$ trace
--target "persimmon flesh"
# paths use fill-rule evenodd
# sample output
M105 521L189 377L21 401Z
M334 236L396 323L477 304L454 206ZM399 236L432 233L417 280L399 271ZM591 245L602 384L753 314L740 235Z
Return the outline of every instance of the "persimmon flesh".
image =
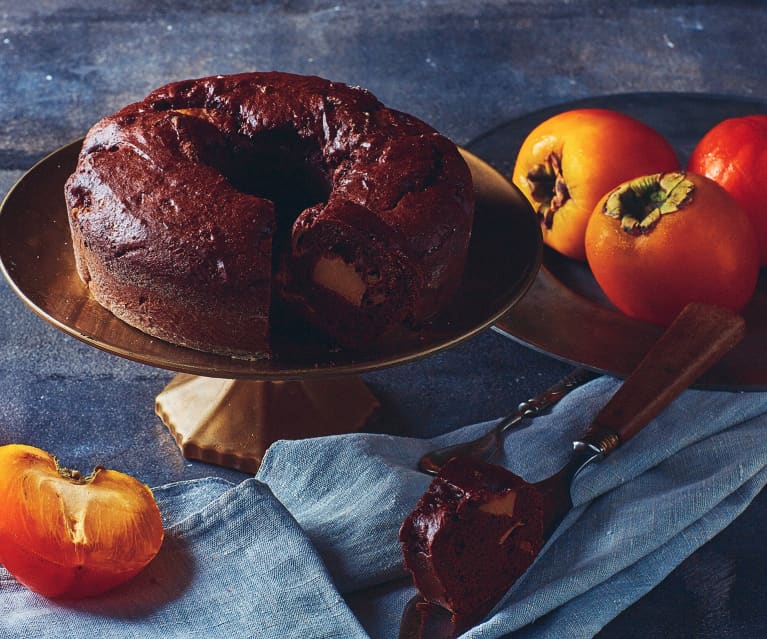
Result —
M640 177L626 182L604 196L597 205L589 221L585 239L588 262L595 279L611 302L628 316L667 326L688 302L703 302L740 311L754 294L759 271L759 252L753 229L745 212L723 188L708 178L689 172L672 172Z
M0 446L0 561L15 578L30 589L47 597L79 598L97 595L117 586L136 575L157 555L164 537L161 515L150 489L134 478L120 472L97 467L91 475L84 477L78 472L60 467L55 457L37 448L19 444Z
M626 114L608 109L584 108L561 112L543 121L528 134L518 152L511 180L528 199L538 215L545 243L562 254L577 260L585 260L584 236L589 218L596 204L603 195L623 182L642 175L678 170L679 164L675 151L663 135L648 125Z

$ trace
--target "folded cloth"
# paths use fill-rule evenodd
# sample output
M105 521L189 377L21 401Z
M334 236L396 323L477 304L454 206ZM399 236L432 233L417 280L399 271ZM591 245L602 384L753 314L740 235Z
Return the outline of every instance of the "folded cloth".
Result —
M396 533L431 480L414 469L419 456L433 448L471 438L486 430L489 424L476 424L430 440L361 433L276 443L270 448L256 477L235 485L215 479L176 483L154 489L166 522L166 540L158 557L138 577L104 596L78 602L51 601L28 592L0 570L0 637L59 637L67 634L107 637L249 637L267 639L293 637L396 638L404 605L415 593L404 570ZM579 475L571 490L574 506L536 561L485 621L466 633L465 637L593 637L607 622L662 580L675 566L734 519L767 483L767 394L687 391L634 439ZM550 412L507 436L499 463L534 483L562 468L569 456L570 446L619 385L615 379L604 377L572 392Z
M609 621L661 581L682 560L728 525L767 483L767 395L763 393L735 393L688 390L632 440L578 476L571 490L574 506L536 561L483 623L465 633L465 637L488 639L502 636L546 638L592 637ZM414 469L420 456L432 448L474 438L491 425L477 424L431 440L406 439L381 435L352 435L294 442L280 441L269 450L258 475L294 515L325 560L335 583L373 639L396 637L403 607L414 592L405 577L396 532L431 480ZM507 435L503 455L495 461L533 483L551 476L569 460L572 441L580 436L620 383L606 376L573 391L548 413Z

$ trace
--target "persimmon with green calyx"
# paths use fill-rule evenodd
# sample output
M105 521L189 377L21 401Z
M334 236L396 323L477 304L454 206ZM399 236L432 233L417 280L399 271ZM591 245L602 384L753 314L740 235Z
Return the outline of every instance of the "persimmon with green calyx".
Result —
M19 444L0 445L0 562L21 584L46 597L79 598L97 595L115 587L135 576L158 554L164 537L161 515L151 490L133 477L116 471L97 467L91 475L83 476L77 471L60 467L55 457L35 447Z
M745 212L723 188L708 178L689 172L670 172L640 177L624 183L608 193L597 203L586 230L585 244L588 263L596 280L610 301L620 310L631 317L662 325L668 325L689 301L703 302L739 311L748 303L755 290L759 269L759 254L754 232Z
M560 253L576 260L585 260L584 236L589 218L598 200L607 192L625 181L642 175L679 170L680 166L674 149L662 134L646 124L628 115L613 110L584 108L565 111L543 121L528 134L518 152L511 179L531 203L539 218L545 243Z
M748 215L754 228L759 246L761 265L767 265L767 115L757 114L726 119L717 124L702 137L691 154L687 168L691 171L704 175L719 183L738 202Z

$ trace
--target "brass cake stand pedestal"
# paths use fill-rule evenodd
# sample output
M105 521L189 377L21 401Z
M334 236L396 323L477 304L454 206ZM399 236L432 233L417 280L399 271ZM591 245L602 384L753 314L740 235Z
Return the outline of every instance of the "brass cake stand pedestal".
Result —
M63 194L64 183L73 170L82 141L75 141L40 161L18 181L0 206L0 265L11 287L34 312L66 333L109 353L179 373L156 398L156 411L175 438L185 456L254 473L269 445L275 440L350 432L362 428L378 407L378 401L360 378L359 374L418 359L463 341L494 324L523 296L534 280L542 257L541 233L531 208L515 188L494 169L468 152L463 152L474 178L477 206L467 269L462 287L449 307L429 324L394 337L390 342L366 353L336 349L310 331L288 331L275 338L273 359L248 361L194 351L155 339L125 324L95 302L76 273Z
M292 380L267 382L255 380L218 379L179 373L156 398L155 411L172 434L185 457L255 473L268 447L278 439L291 439L351 432L361 429L379 408L378 400L359 377L342 377L308 381Z

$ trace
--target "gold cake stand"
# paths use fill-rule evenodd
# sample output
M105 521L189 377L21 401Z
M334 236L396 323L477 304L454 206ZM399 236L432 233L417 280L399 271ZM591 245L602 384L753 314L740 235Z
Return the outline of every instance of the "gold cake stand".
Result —
M156 399L156 411L175 438L185 456L254 473L267 447L275 440L349 432L360 429L375 412L379 404L359 374L411 361L450 347L482 331L508 312L532 285L541 261L542 245L538 224L527 202L505 178L471 153L463 152L475 181L477 207L466 275L462 286L451 305L432 322L416 331L403 331L385 345L369 351L346 351L335 347L305 327L276 332L273 359L252 361L224 357L180 347L149 336L122 322L94 301L76 273L63 194L64 183L74 169L82 140L78 140L52 153L29 170L12 188L0 207L0 265L11 287L34 312L66 333L100 349L125 358L178 373Z

